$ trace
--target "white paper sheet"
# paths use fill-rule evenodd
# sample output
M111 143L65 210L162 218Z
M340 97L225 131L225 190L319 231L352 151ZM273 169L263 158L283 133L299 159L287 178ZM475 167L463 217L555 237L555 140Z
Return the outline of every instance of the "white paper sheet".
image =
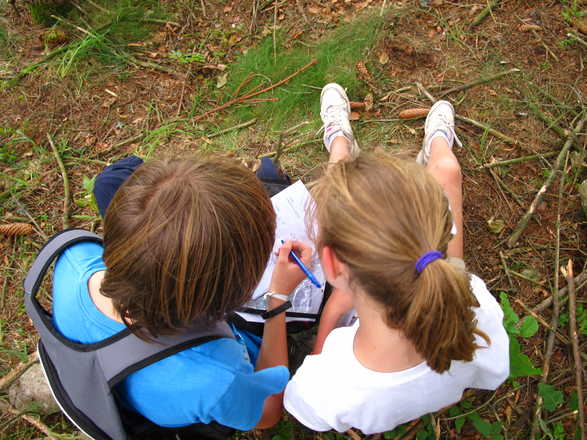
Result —
M307 209L313 201L307 189L301 181L298 181L271 198L276 216L276 237L273 249L261 281L253 293L252 298L245 306L256 309L264 309L263 294L268 290L276 260L275 253L281 245L281 240L297 240L313 246L312 242L307 233L305 218ZM311 271L322 286L321 288L315 287L307 278L296 288L291 296L292 308L288 311L317 314L324 294L325 277L316 251L313 257ZM246 321L258 322L264 322L259 315L238 312ZM292 319L288 317L288 322Z

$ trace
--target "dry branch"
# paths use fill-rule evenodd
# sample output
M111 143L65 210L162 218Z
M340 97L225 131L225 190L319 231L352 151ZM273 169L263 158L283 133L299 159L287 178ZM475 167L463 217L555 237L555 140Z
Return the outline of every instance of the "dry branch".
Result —
M450 89L440 93L439 97L443 97L449 94L461 91L466 90L475 86L487 83L495 80L512 73L517 73L521 70L517 68L513 68L506 71L485 77L483 77L469 83L456 87Z
M551 157L560 154L557 152L546 152L548 153L523 156L517 158L500 161L493 162L484 164L479 168L492 168L500 166L506 166L532 160L543 158Z
M527 226L529 221L546 192L554 180L563 163L563 160L573 143L575 137L581 130L587 118L587 114L584 114L581 120L577 124L567 139L556 160L552 167L551 172L543 185L538 192L526 213L518 223L514 231L506 243L510 247L514 246L524 231ZM556 292L559 289L555 289Z
M62 436L56 434L52 432L50 428L40 420L26 413L21 412L14 408L9 404L2 400L0 400L0 410L5 411L13 415L21 418L26 421L44 434L48 439L53 440L57 440Z
M16 380L23 374L35 363L38 361L36 350L28 357L27 361L19 364L7 374L0 379L0 390L5 390Z
M575 363L575 375L578 400L579 418L579 423L581 435L581 440L585 440L585 420L583 400L582 380L584 372L579 347L579 341L576 322L576 298L572 260L569 260L567 266L567 273L566 275L568 284L569 296L569 331L571 339L574 359Z
M559 288L559 274L560 252L560 216L562 196L564 185L564 181L562 173L559 180L556 226L556 230L554 268L553 309L551 321L551 330L548 336L546 350L540 383L546 384L550 368L550 362L554 348L555 338L558 330L560 307L559 299L556 294ZM534 440L538 431L542 412L543 398L538 392L536 398L536 405L533 414L533 419L531 429L530 439ZM558 169L555 169L552 174L555 175L559 174Z
M252 125L256 122L256 118L253 119L245 122L225 129L212 134L206 137L209 139L215 137L220 136L231 131L232 131L248 127L248 126Z
M574 278L576 288L575 290L577 291L584 286L587 282L587 270ZM544 300L533 308L533 311L538 313L546 309L552 304L554 295ZM562 299L566 295L568 291L568 286L563 288L558 291L558 298Z
M276 83L261 90L254 92L248 94L240 97L235 98L200 115L195 117L193 121L198 121L216 112L220 111L233 105L244 101L253 97L271 90L284 84L310 67L317 63L317 59L313 59L307 64L295 72L283 79Z
M69 226L69 208L71 196L70 195L70 188L69 181L64 164L56 147L51 136L47 133L47 137L52 150L57 162L60 169L63 181L64 189L64 195L63 220L63 229L67 229Z
M471 125L475 126L484 130L496 137L501 139L505 142L511 145L517 145L521 144L521 142L494 129L488 125L466 117L456 114L455 118L461 121L469 123Z

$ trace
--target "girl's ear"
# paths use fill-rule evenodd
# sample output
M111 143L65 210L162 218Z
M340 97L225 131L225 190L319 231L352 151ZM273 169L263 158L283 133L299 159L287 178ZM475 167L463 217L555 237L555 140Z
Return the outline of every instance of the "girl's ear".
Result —
M344 290L348 290L348 270L346 266L336 255L332 248L328 246L324 246L321 251L320 259L327 281L334 287Z

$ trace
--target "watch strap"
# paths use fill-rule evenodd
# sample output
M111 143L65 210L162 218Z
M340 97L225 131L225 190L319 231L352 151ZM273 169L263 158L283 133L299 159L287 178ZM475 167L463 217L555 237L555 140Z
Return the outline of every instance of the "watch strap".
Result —
M292 307L292 303L288 300L279 306L273 309L265 311L265 312L260 315L264 319L268 319L273 317L287 310Z

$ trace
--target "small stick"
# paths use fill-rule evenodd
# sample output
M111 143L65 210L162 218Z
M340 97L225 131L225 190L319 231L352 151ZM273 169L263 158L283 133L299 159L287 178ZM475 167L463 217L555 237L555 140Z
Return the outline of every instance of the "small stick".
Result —
M490 0L487 5L477 16L471 24L471 28L473 28L477 26L483 22L485 18L489 15L492 10L499 2L499 0Z
M305 8L301 5L300 0L296 0L296 6L298 10L298 12L302 17L303 18L305 23L309 25L309 21L305 13L304 9Z
M279 133L278 143L275 152L275 156L274 161L277 166L279 165L279 161L282 153L283 138L294 132L299 128L310 123L308 121L304 121L296 125Z
M500 258L505 272L511 289L514 291L514 287L512 279L510 275L509 269L506 261L505 256L502 251L499 251Z
M542 325L550 331L554 331L553 327L541 316L535 312L519 299L515 297L514 301L520 305L527 313L533 317ZM562 343L567 345L570 344L570 340L564 335L557 331L555 336L559 339Z
M514 246L524 231L528 224L537 207L541 201L548 188L549 188L562 165L563 160L570 148L576 135L580 132L587 118L587 112L577 124L565 143L552 167L551 172L543 185L538 192L526 213L518 223L514 231L506 243L510 248ZM555 291L558 291L558 287Z
M67 229L69 226L69 218L70 192L69 180L66 171L64 164L56 147L55 146L51 135L47 134L47 138L57 162L60 169L63 181L64 189L64 197L63 220L63 229Z
M571 38L575 40L580 43L586 47L587 47L587 42L577 35L572 33L567 33L567 37Z
M566 139L569 134L568 130L565 130L556 124L556 121L553 121L546 116L533 101L528 101L528 106L538 119L542 120L543 122L547 124L548 129L552 130L562 139Z
M279 98L277 97L272 97L268 98L253 98L247 99L242 101L242 103L249 104L257 103L270 102L274 102L279 100Z
M310 62L295 72L286 77L278 82L272 85L258 91L239 97L235 98L200 115L195 117L193 121L198 121L214 113L222 110L229 107L234 104L249 99L253 97L271 90L282 85L286 83L290 80L318 62L318 59L312 59Z
M546 384L550 368L550 362L554 348L555 336L558 330L560 307L559 299L556 293L559 288L560 241L560 212L563 188L564 188L564 181L562 172L559 181L558 202L557 207L555 249L554 270L553 305L553 309L551 321L551 330L548 336L546 350L540 383ZM541 395L536 393L536 405L534 411L534 415L531 427L530 439L535 440L539 427L539 422L541 418L543 399ZM555 176L559 174L558 168L551 173Z
M575 286L577 291L583 287L587 282L587 270L574 278ZM535 312L539 313L547 308L551 305L553 301L553 296L547 298L533 308ZM563 288L558 291L558 297L562 299L564 295L566 295L568 290L568 286Z
M18 417L22 417L22 419L26 421L47 436L46 438L53 440L58 440L61 436L56 434L52 432L50 428L38 419L20 411L16 409L9 404L1 400L0 401L0 409Z
M579 341L576 322L576 296L574 279L573 274L573 267L572 260L569 259L567 266L567 271L566 275L569 291L569 331L572 343L574 362L575 360L575 375L578 400L579 418L579 424L581 435L581 440L585 440L585 420L583 400L582 380L584 372L579 349Z
M5 390L16 380L30 368L34 363L38 362L37 353L36 351L28 356L27 361L18 365L7 374L0 379L0 390Z
M46 242L49 238L43 231L39 225L26 208L18 199L15 199L15 203L17 204L19 211L25 214L31 221L35 226L36 227L36 231Z
M204 0L200 0L201 7L202 11L202 14L204 18L207 18L206 9L205 1Z
M351 439L354 440L362 440L362 437L356 432L352 429L348 429L346 432Z
M496 137L501 139L507 143L511 145L516 145L521 144L521 142L496 130L492 128L488 125L466 117L456 114L455 118L461 121L465 122L482 129L486 131Z
M232 96L234 98L238 96L242 88L249 84L255 76L251 73L249 73L245 79L244 79L233 93Z
M461 91L466 90L475 86L487 83L495 80L512 73L517 73L521 70L517 68L513 68L506 71L498 73L493 75L478 79L469 83L456 87L450 89L440 93L439 97L443 97L449 94L454 93Z
M208 136L207 137L208 139L222 135L231 131L232 131L247 127L254 124L257 121L255 117L254 119L245 122L226 129L219 131Z
M479 168L492 168L502 166L506 166L536 159L543 158L551 157L560 154L557 152L548 152L543 154L530 155L501 161L497 161L485 164L480 166Z
M285 153L293 150L302 146L314 143L320 142L323 140L318 138L319 139L314 139L290 146L290 147L283 149L282 153ZM257 157L259 157L259 158L276 156L277 152L278 151L274 151L266 153L265 153Z
M273 49L274 63L277 63L276 50L276 30L277 24L276 26L277 16L277 2L275 2L274 5L273 26Z

